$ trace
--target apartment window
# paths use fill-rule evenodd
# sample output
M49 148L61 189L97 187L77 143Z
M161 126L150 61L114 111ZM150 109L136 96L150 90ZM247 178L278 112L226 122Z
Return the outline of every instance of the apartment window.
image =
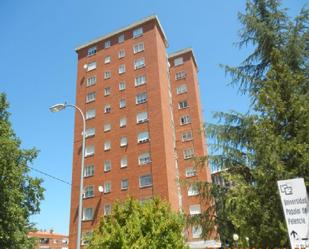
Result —
M54 241L52 240L54 239L46 238L40 238L39 241L40 244L48 244ZM58 241L55 240L54 242L56 243ZM42 248L41 246L40 249Z
M125 57L125 49L121 49L120 51L119 49L118 56L119 59Z
M105 87L104 90L104 96L107 96L111 94L111 87Z
M127 167L128 163L127 158L127 156L123 156L120 161L120 167L122 168Z
M87 110L86 113L86 120L88 120L94 118L95 118L96 113L95 109L89 109L91 110Z
M104 193L110 193L111 191L111 182L105 182L104 185Z
M185 131L187 132L183 132L182 135L182 141L189 141L193 139L192 132L193 131Z
M96 76L90 76L92 77L88 77L87 80L86 86L88 87L96 84Z
M104 151L107 151L111 149L111 143L108 139L108 141L105 141L104 144Z
M185 84L184 84L180 85L180 86L176 88L176 93L177 95L182 94L187 92L187 85Z
M52 242L52 239L46 238L41 238L39 243L42 244L49 244L50 242L51 240Z
M135 86L139 86L145 84L146 82L146 76L144 75L139 75L141 76L137 76L135 79Z
M110 113L111 111L111 106L112 105L109 104L105 105L104 109L104 113Z
M200 204L196 204L194 205L190 205L189 207L189 211L190 215L194 215L201 214L201 209Z
M184 149L183 153L184 157L184 159L189 159L193 157L194 155L194 149L192 148L187 148L189 149Z
M121 182L121 190L127 190L128 188L128 179L122 179Z
M83 176L85 177L89 177L94 175L94 165L86 165L84 169L84 173Z
M104 214L103 212L104 216L112 215L111 214L112 208L111 204L105 204L104 207Z
M136 96L136 104L141 104L147 102L147 94L148 93L144 92L139 94Z
M119 103L119 107L121 108L125 108L126 106L126 100L125 99L121 99Z
M120 82L119 85L119 90L122 91L126 89L126 83L124 82Z
M84 189L84 193L83 198L89 198L94 196L94 187L92 186L86 186Z
M111 170L111 160L105 160L104 163L104 172L107 172Z
M127 137L121 137L120 140L120 147L122 147L127 146L128 142Z
M86 128L85 135L86 138L90 137L95 136L95 128L88 128L87 130Z
M87 71L90 71L96 69L96 62L90 62L92 63L88 63L87 66Z
M148 119L148 113L146 112L141 112L137 114L136 119L137 123L142 123L147 121Z
M124 64L123 64L119 66L118 73L121 74L125 73L126 69Z
M193 226L192 229L192 238L200 238L202 234L202 227L200 226Z
M180 123L181 125L185 125L191 123L191 119L189 115L184 115L186 116L182 116L180 119Z
M95 151L95 149L94 145L89 145L85 147L85 157L89 156L94 155Z
M127 123L127 119L128 118L124 117L120 119L120 128L125 127Z
M185 176L188 177L192 177L197 175L196 168L192 167L188 167L190 168L186 168L185 172Z
M145 65L145 63L144 58L140 58L134 61L134 69L139 69L144 67Z
M108 48L111 47L111 41L109 40L107 41L105 41L104 46L104 48Z
M187 100L183 100L183 101L178 102L178 109L183 109L188 107L188 103Z
M189 185L188 192L188 196L195 196L199 194L199 191L196 185L191 185L190 187Z
M139 184L140 188L151 186L152 186L152 176L150 175L142 175L144 176L140 176L139 179Z
M143 32L143 28L141 27L134 29L133 32L133 38L138 38L136 37L142 36Z
M186 78L186 74L185 71L180 71L182 72L177 72L175 75L175 79L178 80L180 80Z
M92 232L90 231L86 231L88 232L84 232L82 233L81 244L83 245L87 245L89 242L92 236Z
M104 72L104 79L108 79L111 78L111 71L108 71Z
M139 165L143 165L151 163L151 159L150 154L151 153L148 152L144 153L138 156L138 163Z
M174 60L174 66L182 65L183 63L183 57L179 57L175 59Z
M83 211L83 221L88 221L93 219L93 208L84 208Z
M120 34L122 35L118 36L118 43L123 43L125 39L125 38L124 34Z
M144 43L142 42L137 44L136 43L133 47L133 50L134 54L139 53L137 52L142 52L144 49Z
M144 143L148 141L149 141L149 134L147 130L146 132L142 132L138 133L137 140L138 143Z
M111 56L106 56L104 59L104 63L107 64L111 62Z
M111 124L109 123L105 123L104 126L104 132L107 132L111 130Z
M90 56L95 55L97 50L96 46L89 48L88 51L87 55Z
M91 92L87 94L86 97L86 103L89 103L95 101L96 97L96 93L95 92Z

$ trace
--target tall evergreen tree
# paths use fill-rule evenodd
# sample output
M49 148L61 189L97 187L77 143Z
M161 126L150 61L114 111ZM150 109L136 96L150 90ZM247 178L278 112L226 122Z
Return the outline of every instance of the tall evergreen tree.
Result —
M212 146L215 155L211 155L208 159L210 163L222 169L227 169L223 174L227 181L231 182L231 187L220 192L221 196L216 195L216 199L219 204L217 212L217 222L224 235L223 241L234 232L239 233L241 245L247 245L245 238L248 237L252 246L263 247L289 246L288 237L282 209L277 187L277 180L299 177L303 177L308 191L309 185L309 94L308 63L309 43L308 20L309 14L307 9L302 9L298 16L294 19L289 18L286 9L282 9L279 0L247 0L245 14L239 14L239 19L243 27L240 33L240 48L249 45L253 48L253 52L237 67L226 66L225 71L232 76L232 84L239 87L240 92L248 95L251 101L251 107L247 114L242 114L237 112L219 113L215 115L219 120L218 124L212 124L208 126L208 135L214 142Z
M32 226L29 221L29 215L39 212L39 203L43 198L43 189L41 186L41 179L30 177L27 165L33 161L37 155L36 149L26 150L20 148L21 141L16 136L12 129L10 122L9 123L8 103L4 94L0 92L0 248L11 249L32 249L34 241L27 236L28 233Z

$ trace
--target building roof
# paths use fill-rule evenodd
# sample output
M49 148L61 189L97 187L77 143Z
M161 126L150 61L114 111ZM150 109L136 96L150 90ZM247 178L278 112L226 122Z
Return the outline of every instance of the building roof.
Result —
M168 44L167 39L161 24L157 16L158 15L151 15L151 16L144 18L139 21L135 22L130 25L117 30L100 37L96 39L90 41L76 48L75 51L77 52L82 49L89 46L101 41L102 41L115 35L123 32L129 29L131 29L142 24L151 20L155 20L156 21L163 36L166 47L168 46Z
M60 238L58 237L68 238L68 236L67 235L59 234L49 231L31 231L33 232L29 232L28 235L30 237L45 238L49 237L47 238Z
M195 57L194 53L192 48L186 48L172 53L170 54L169 54L168 58L170 59L174 57L176 57L183 54L188 53L190 53L188 52L192 53L193 60L197 69L198 69L197 63Z

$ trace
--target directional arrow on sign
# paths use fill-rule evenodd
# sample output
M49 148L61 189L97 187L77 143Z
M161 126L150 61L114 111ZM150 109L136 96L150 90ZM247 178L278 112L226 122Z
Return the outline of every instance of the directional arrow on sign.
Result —
M292 235L295 240L297 235L298 235L297 232L294 231L294 230L290 233L291 237Z

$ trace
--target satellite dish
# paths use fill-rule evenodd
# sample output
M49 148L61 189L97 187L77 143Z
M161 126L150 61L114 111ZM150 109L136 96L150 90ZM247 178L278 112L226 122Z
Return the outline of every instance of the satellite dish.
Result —
M85 69L89 68L88 67L87 63L86 65L85 63L83 67L85 68L83 69Z
M102 193L103 193L104 189L103 186L99 186L98 189L99 192Z

